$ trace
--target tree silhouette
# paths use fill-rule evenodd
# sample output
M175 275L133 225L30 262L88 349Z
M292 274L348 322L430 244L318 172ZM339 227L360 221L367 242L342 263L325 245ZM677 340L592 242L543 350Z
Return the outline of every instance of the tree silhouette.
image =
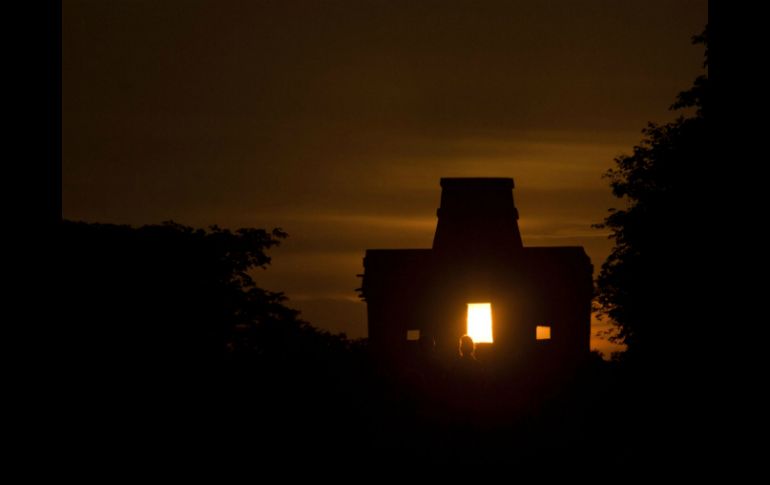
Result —
M699 178L709 157L709 136L708 25L703 33L693 38L693 43L705 45L704 74L699 76L689 90L680 93L670 110L689 110L672 122L661 125L651 123L642 131L644 138L631 155L624 155L615 159L616 166L604 175L609 179L613 194L627 203L626 208L620 210L612 209L602 224L595 226L610 229L615 246L602 266L597 282L597 301L600 314L611 318L618 330L613 340L627 344L628 348L624 358L629 361L665 361L685 351L699 325L697 310L703 306L699 277L701 268L714 256L712 244L708 233L715 222L709 218L711 196Z
M340 426L371 407L362 404L368 394L362 383L369 383L363 344L315 328L300 318L299 312L286 306L285 295L258 287L251 275L271 262L267 252L288 235L279 229L195 229L171 222L139 227L64 221L59 226L59 266L57 340L64 349L66 370L55 370L61 377L58 392L62 397L61 411L72 425L69 431L92 445L90 456L102 463L121 459L113 448L134 443L163 457L169 448L205 460L244 453L270 461L301 439L303 445L322 449L328 436L342 433L358 444L364 436L362 428Z
M116 225L63 221L60 226L61 245L59 290L62 327L75 335L79 348L73 354L98 370L101 364L112 364L131 373L146 371L152 375L159 368L174 367L188 372L197 367L209 369L226 362L267 362L271 360L293 361L302 356L303 361L332 348L344 349L346 339L316 329L299 317L299 312L285 306L286 297L281 293L258 288L252 277L253 271L266 268L271 261L266 252L287 236L283 231L246 228L233 231L213 226L208 230L195 229L171 222L137 228Z

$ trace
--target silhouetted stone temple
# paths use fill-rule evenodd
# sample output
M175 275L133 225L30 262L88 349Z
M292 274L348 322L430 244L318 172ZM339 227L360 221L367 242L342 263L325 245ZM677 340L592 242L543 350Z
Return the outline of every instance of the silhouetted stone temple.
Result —
M574 366L590 354L590 328L592 289L592 264L582 247L524 247L518 225L518 213L513 200L513 178L441 178L442 191L436 230L432 249L368 249L365 256L361 296L367 303L369 341L372 349L383 361L400 361L422 348L418 341L435 341L435 355L450 359L457 355L459 338L466 333L476 338L478 358L510 368L530 369L534 366L561 369Z

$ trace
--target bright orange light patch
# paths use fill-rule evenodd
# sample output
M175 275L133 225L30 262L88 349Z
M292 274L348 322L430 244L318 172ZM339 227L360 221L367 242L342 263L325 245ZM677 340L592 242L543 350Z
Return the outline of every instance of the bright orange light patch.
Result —
M467 318L467 334L472 338L475 343L493 343L491 307L491 303L468 303Z
M536 340L550 340L551 338L551 327L549 326L536 326Z

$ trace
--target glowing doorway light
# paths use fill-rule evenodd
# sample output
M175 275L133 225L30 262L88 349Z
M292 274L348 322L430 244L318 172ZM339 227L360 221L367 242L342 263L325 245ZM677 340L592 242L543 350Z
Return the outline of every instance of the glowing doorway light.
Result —
M467 334L472 338L475 343L493 343L492 324L491 303L467 303Z

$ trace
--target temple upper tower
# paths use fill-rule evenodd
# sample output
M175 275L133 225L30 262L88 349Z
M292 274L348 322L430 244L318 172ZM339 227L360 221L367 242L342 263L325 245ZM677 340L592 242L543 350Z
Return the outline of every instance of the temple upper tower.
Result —
M518 211L514 204L513 194L514 182L512 178L442 178L440 182L442 189L440 207L437 211L438 221L432 248L438 253L461 253L466 255L481 254L488 252L519 252L523 246L518 224Z

